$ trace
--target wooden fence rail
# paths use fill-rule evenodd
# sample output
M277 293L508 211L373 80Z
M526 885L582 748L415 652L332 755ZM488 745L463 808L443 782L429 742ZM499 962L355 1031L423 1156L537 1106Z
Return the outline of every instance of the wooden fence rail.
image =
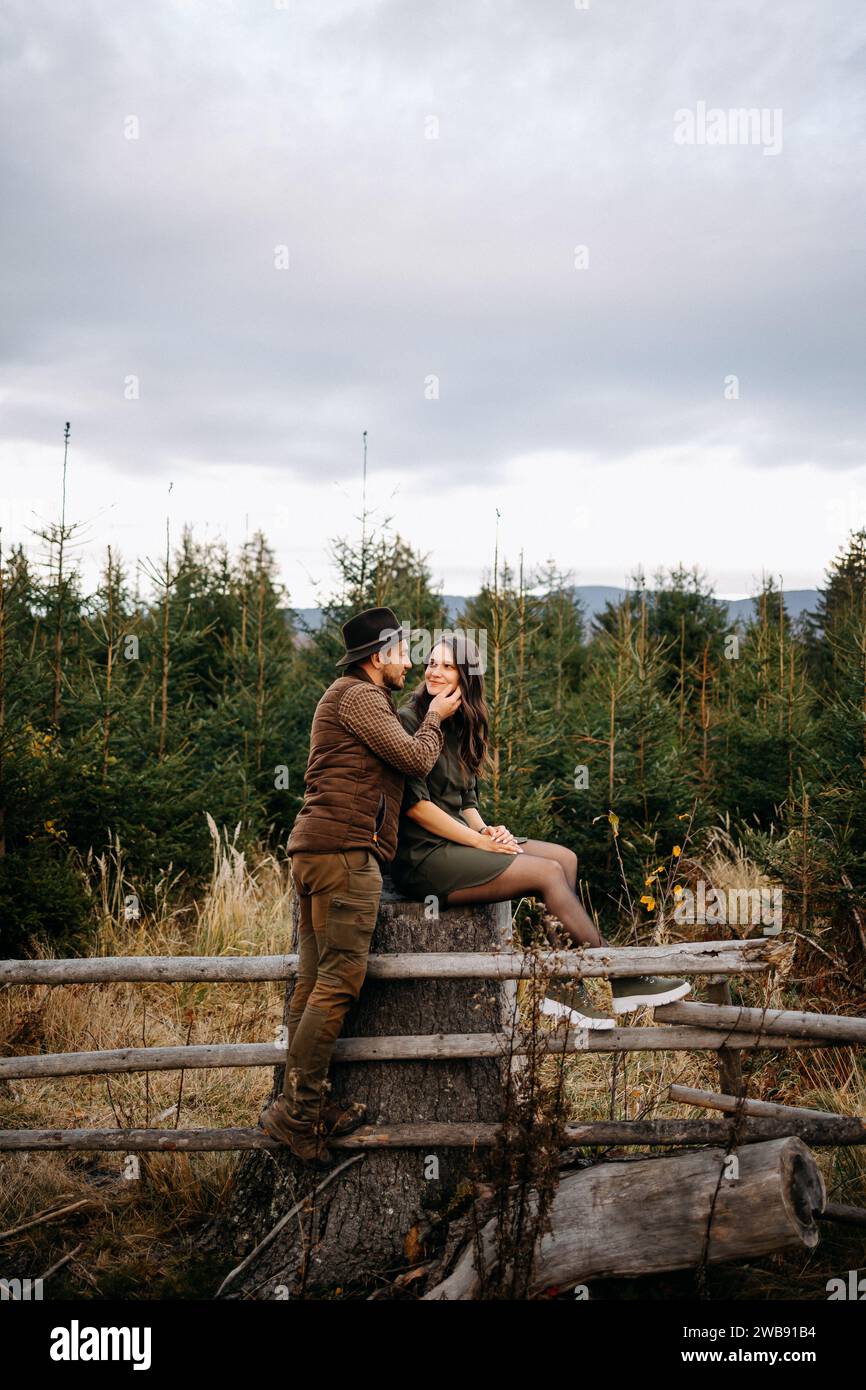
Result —
M533 968L554 978L647 975L731 975L760 973L787 960L792 948L774 940L757 938L741 941L685 943L673 945L530 952L506 950L499 952L416 953L370 954L367 976L380 980L484 979L509 980L527 978ZM57 960L0 960L0 984L62 985L119 982L234 982L285 981L297 973L297 954L277 956L219 957L98 957Z
M851 1044L866 1042L866 1019L862 1018L801 1011L748 1008L731 1005L724 1006L697 1002L677 1001L654 1010L654 1017L663 1023L688 1024L742 1032L760 1031L768 1034L819 1041L832 1041Z
M57 1076L114 1074L231 1067L272 1067L286 1064L287 1047L274 1043L246 1044L211 1044L146 1047L0 1058L0 1080L27 1079ZM816 1040L769 1034L749 1034L674 1025L665 1027L625 1027L608 1030L558 1029L545 1033L544 1050L553 1053L584 1051L598 1053L693 1051L715 1051L748 1048L775 1049L847 1046L845 1039L830 1037ZM485 1033L340 1038L335 1045L334 1060L340 1062L451 1060L526 1055L532 1043L526 1036Z
M257 1148L277 1149L281 1146L258 1128L230 1128L210 1130L152 1129L0 1130L0 1151L53 1150L143 1152L206 1152ZM679 1147L684 1145L729 1144L732 1128L730 1120L647 1119L626 1121L597 1121L565 1126L565 1142L574 1148L624 1146ZM429 1123L413 1125L365 1126L348 1136L329 1141L334 1148L353 1150L397 1148L469 1148L494 1144L502 1128L494 1123ZM828 1119L752 1117L743 1120L738 1131L739 1143L757 1143L793 1135L814 1146L844 1146L866 1143L866 1123L858 1118L833 1116Z
M671 1101L732 1114L741 1113L748 1116L774 1118L785 1120L802 1118L822 1120L839 1118L834 1112L818 1110L805 1107L792 1106L745 1097L712 1092L673 1083L669 1086L668 1097ZM866 1125L861 1119L859 1123Z

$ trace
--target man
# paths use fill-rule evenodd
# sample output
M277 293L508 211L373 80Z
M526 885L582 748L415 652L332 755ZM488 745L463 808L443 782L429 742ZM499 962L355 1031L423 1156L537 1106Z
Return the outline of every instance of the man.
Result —
M328 1168L334 1163L327 1137L351 1132L366 1120L365 1106L355 1103L345 1108L325 1104L331 1056L347 1010L358 997L366 973L369 945L376 921L382 884L380 865L394 858L405 774L426 777L438 759L444 741L441 723L460 706L460 692L437 695L414 736L400 722L389 692L402 689L412 664L397 618L390 608L373 608L355 616L341 628L346 651L336 666L344 670L320 698L313 720L304 799L288 841L294 891L298 897L300 925L298 975L288 1014L288 1052L283 1093L261 1113L259 1125L313 1167Z

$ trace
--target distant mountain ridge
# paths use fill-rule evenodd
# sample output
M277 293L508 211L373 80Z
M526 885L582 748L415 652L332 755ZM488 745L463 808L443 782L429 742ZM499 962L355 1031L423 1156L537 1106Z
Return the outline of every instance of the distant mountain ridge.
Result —
M603 611L607 602L618 603L623 599L628 591L614 586L590 585L574 587L574 594L582 603L589 620ZM797 618L804 612L815 608L819 595L816 589L782 590L788 615L792 620ZM729 619L732 623L738 619L747 620L753 611L754 598L748 597L734 600L717 599L718 603L726 608ZM320 608L300 608L294 610L303 627L315 632L322 624L322 612ZM442 598L446 609L448 623L452 623L469 600L468 596L444 594Z

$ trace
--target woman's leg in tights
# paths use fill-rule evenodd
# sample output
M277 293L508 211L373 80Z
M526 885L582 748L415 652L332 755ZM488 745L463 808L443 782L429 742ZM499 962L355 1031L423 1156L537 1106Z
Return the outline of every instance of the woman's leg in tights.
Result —
M576 892L578 862L577 855L571 850L564 846L551 842L539 841L530 839L524 843L523 848L525 854L554 860L561 865L569 886L572 892Z
M541 895L548 911L560 920L574 943L594 947L606 944L577 898L569 881L568 866L563 864L558 856L529 852L530 845L572 856L576 881L576 860L571 851L541 842L528 841L522 854L515 854L505 870L488 883L457 889L447 895L447 905L498 902L530 895Z
M577 855L567 847L551 842L538 841L529 839L525 842L523 847L526 854L555 860L561 865L570 889L576 894L578 862ZM551 944L556 947L559 943L554 930L548 933ZM598 944L605 946L609 944L603 936L599 938Z

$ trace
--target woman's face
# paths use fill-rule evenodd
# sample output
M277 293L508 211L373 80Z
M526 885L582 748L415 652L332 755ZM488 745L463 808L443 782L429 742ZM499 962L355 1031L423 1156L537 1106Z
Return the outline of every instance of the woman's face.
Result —
M431 697L444 693L451 693L459 685L459 673L450 650L445 644L439 643L431 650L425 670L425 678L426 688Z

